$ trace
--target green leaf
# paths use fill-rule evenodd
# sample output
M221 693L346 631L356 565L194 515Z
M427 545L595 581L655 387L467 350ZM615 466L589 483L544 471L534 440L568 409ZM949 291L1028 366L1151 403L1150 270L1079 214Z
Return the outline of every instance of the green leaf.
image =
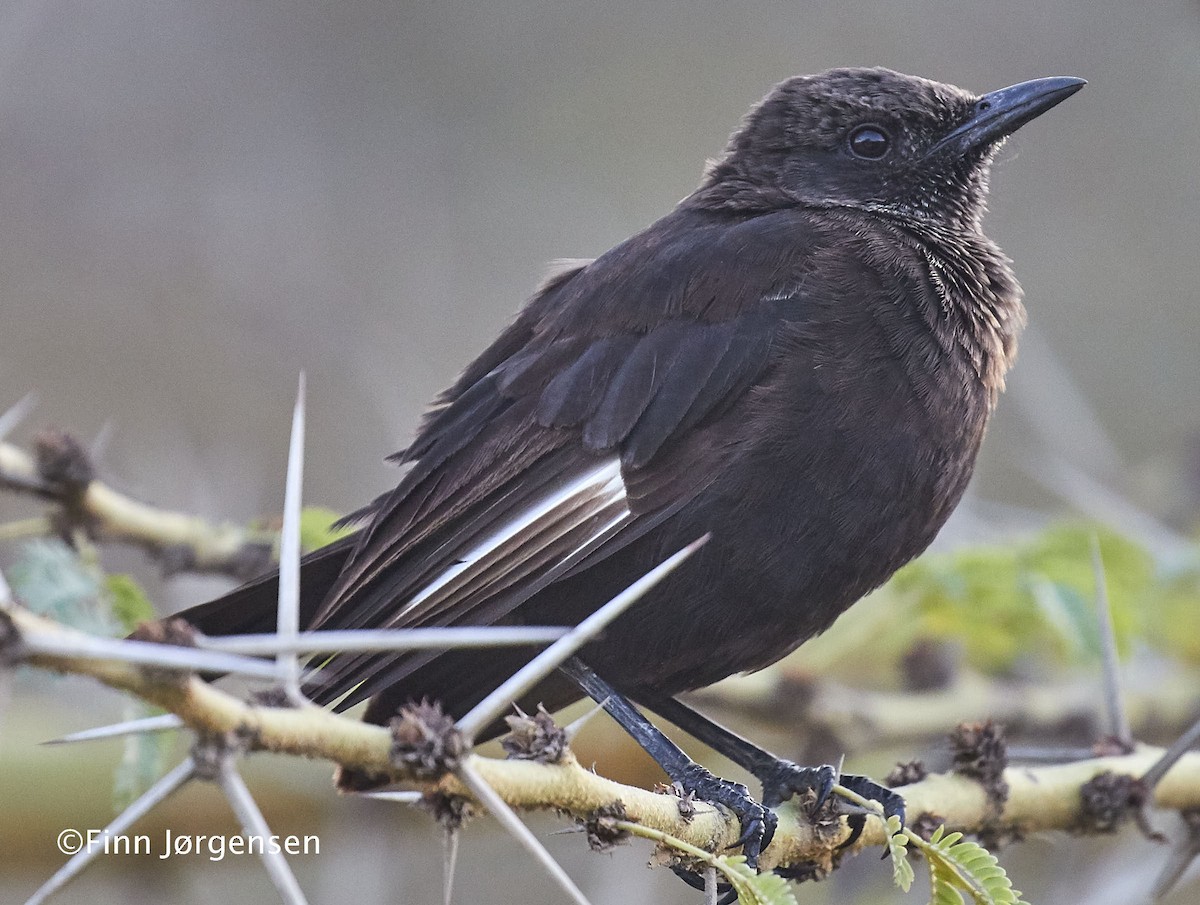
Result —
M75 551L59 540L41 539L22 545L20 557L8 572L15 593L32 611L91 634L110 636L118 632L102 591L102 580L99 570L82 562Z
M974 905L1029 905L1020 899L1020 893L1013 889L1009 878L995 857L978 843L964 838L959 832L945 834L943 825L926 842L910 830L905 830L908 839L922 851L929 867L931 888L931 905L964 905L968 897Z
M301 512L300 527L300 539L302 550L309 552L324 547L353 532L353 528L345 527L337 528L333 525L342 517L339 513L324 507L304 507Z
M773 872L759 873L747 865L745 856L741 855L713 857L711 863L725 878L736 891L740 905L797 905L792 888L784 878Z
M772 872L759 873L747 865L745 855L715 855L667 833L629 821L617 821L613 824L618 829L640 837L652 840L665 847L676 850L694 860L711 867L721 874L737 893L740 905L797 905L792 889L784 878Z
M110 574L104 580L104 587L112 615L124 634L131 632L142 622L153 620L156 616L153 606L136 580L125 574Z
M898 815L893 815L887 819L887 828L889 833L888 844L888 852L892 862L894 883L904 892L908 892L915 878L914 870L908 856L908 839L903 831L901 821Z
M971 666L990 674L1010 669L1019 658L1058 662L1093 663L1097 654L1096 579L1091 555L1093 541L1098 541L1119 649L1128 650L1132 638L1146 638L1166 652L1181 654L1191 662L1200 662L1200 547L1194 558L1184 557L1170 563L1159 562L1149 550L1103 526L1086 523L1058 525L1017 543L970 548L924 557L901 570L880 592L893 612L906 612L917 628L907 636L953 639L962 645Z
M115 770L113 792L113 804L115 812L120 813L149 788L164 773L166 762L175 742L175 734L171 732L153 732L126 736L123 743L122 757ZM159 714L163 711L139 701L131 701L125 709L123 720L132 720Z

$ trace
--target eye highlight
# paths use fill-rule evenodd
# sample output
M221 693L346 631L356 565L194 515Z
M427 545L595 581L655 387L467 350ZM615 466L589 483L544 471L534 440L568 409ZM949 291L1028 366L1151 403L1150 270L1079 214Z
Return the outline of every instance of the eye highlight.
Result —
M888 134L881 127L874 125L865 125L855 128L848 137L848 146L853 155L860 158L870 160L877 160L885 156L890 149L891 140Z

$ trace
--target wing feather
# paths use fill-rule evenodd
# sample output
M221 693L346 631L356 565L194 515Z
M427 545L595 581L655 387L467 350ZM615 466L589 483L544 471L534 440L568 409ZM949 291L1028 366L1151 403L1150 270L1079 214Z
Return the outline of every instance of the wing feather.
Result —
M780 295L778 285L796 285L809 237L795 211L730 223L698 222L696 212L678 212L593 263L580 265L555 279L441 398L400 460L411 466L395 490L360 514L366 523L351 557L314 621L325 627L485 624L517 618L519 606L550 584L618 551L678 511L714 478L728 444L708 442L705 433L768 369L777 327L799 303L796 294ZM378 693L428 664L437 652L336 656L321 667L315 699L344 706ZM691 455L709 443L705 469L689 467ZM753 257L734 250L755 248Z
M627 359L636 342L636 338L629 335L603 337L592 342L578 359L555 377L542 393L535 414L538 424L546 428L572 428L589 419L601 402L604 392Z

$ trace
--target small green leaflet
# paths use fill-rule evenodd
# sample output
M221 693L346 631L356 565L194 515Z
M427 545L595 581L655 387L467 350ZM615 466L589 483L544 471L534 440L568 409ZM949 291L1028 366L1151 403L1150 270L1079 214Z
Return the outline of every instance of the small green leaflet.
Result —
M1013 888L1007 875L994 856L975 841L965 840L960 832L946 834L942 825L927 843L909 829L903 830L909 841L920 848L929 866L931 887L930 905L964 905L968 899L974 905L1028 905Z
M908 838L903 831L899 815L892 815L887 819L888 839L888 851L892 861L893 873L893 879L896 885L905 892L909 891L914 880L914 870L908 857Z
M325 546L351 533L354 529L345 527L338 528L333 525L343 516L328 508L311 506L303 508L300 521L300 538L303 551L310 552Z

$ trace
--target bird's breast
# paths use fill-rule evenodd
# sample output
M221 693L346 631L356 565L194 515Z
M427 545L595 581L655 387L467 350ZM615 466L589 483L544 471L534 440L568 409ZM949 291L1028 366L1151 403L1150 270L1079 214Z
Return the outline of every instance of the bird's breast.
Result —
M740 418L739 436L752 438L720 477L659 534L655 555L667 554L687 540L711 531L712 540L664 591L664 606L678 610L669 621L661 610L653 618L673 625L671 644L651 645L655 662L646 668L661 688L699 687L735 672L765 666L830 626L839 614L927 547L960 499L969 479L989 412L987 392L965 362L944 358L926 362L927 374L882 337L868 345L862 332L826 341L819 356L792 349ZM697 659L686 652L715 636L729 638L719 657ZM923 360L934 353L915 339L906 339L911 355ZM647 632L634 628L644 646Z

